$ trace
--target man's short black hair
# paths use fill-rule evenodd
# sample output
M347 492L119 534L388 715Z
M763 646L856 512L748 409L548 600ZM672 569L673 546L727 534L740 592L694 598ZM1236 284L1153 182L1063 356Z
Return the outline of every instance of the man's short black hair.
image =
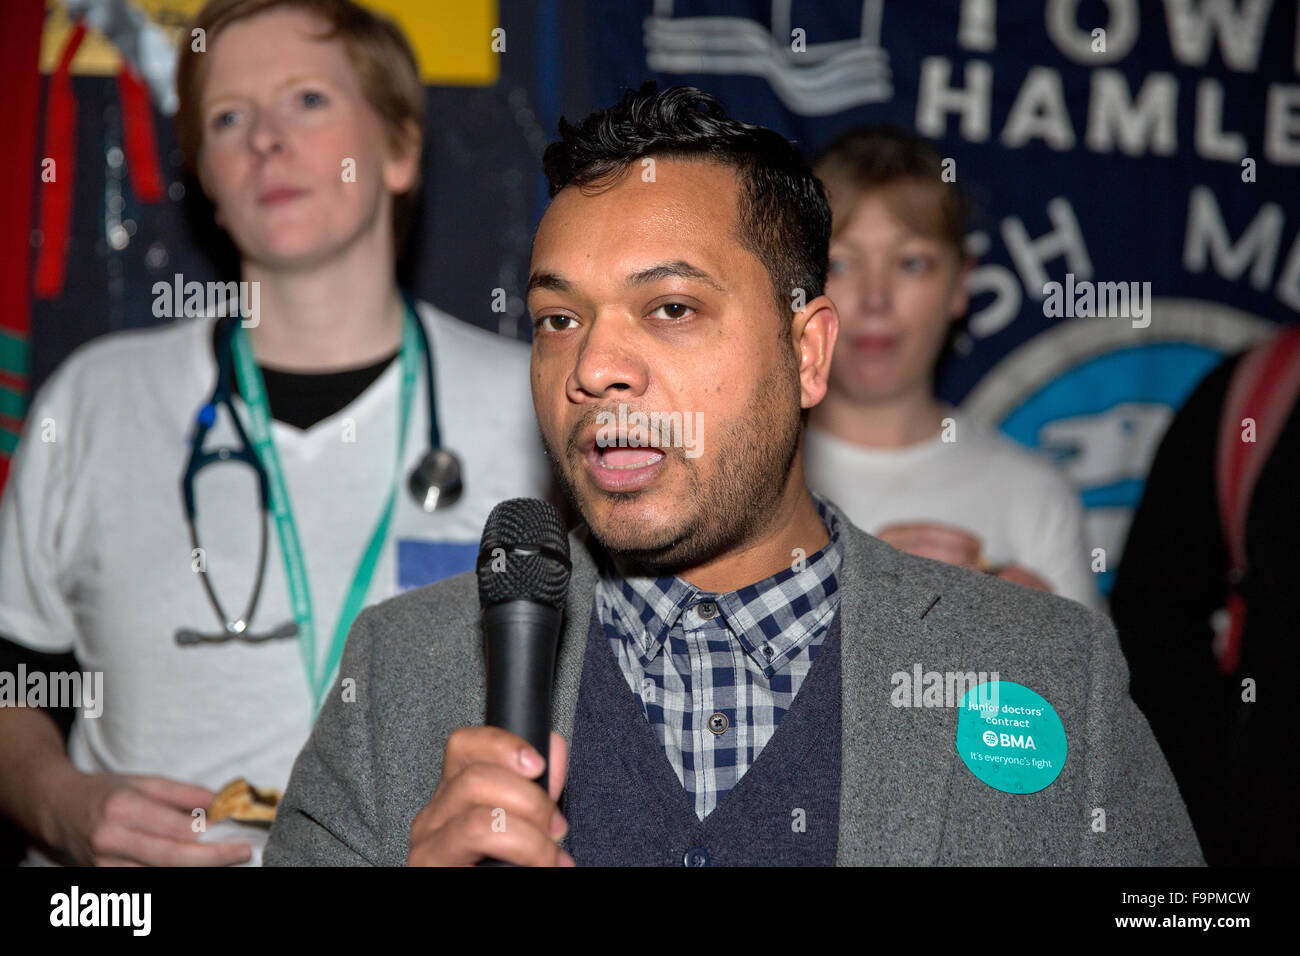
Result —
M693 87L674 87L660 92L653 81L628 91L618 105L593 113L576 125L560 119L559 138L544 151L543 164L552 197L568 186L598 186L621 173L632 163L647 156L710 160L735 168L739 181L737 239L766 266L781 313L792 311L796 289L802 289L804 303L824 294L832 216L824 190L800 151L776 131L732 119L718 99Z

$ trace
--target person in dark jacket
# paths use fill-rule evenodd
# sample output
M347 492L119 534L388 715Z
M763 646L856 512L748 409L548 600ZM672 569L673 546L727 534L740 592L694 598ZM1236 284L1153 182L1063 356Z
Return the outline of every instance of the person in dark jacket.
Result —
M1259 470L1244 524L1245 577L1239 586L1246 610L1238 657L1225 671L1215 650L1216 631L1225 628L1230 552L1220 517L1216 480L1220 426L1229 386L1244 356L1235 354L1212 371L1197 387L1174 418L1159 447L1123 553L1111 599L1111 611L1131 673L1130 695L1144 712L1172 768L1210 865L1294 865L1300 857L1300 824L1294 811L1300 788L1291 722L1292 689L1287 682L1300 666L1300 500L1300 402L1281 414L1276 441Z

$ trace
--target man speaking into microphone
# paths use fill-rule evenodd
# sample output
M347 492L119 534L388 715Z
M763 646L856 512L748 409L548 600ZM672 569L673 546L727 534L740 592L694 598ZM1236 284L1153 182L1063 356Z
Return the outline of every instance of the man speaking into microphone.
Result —
M543 159L553 198L534 239L527 304L534 324L530 385L547 454L585 525L569 536L571 567L556 658L548 754L503 729L485 726L485 635L472 573L404 594L362 613L351 630L336 686L297 762L264 855L269 864L465 865L491 860L524 865L1202 864L1201 853L1174 781L1146 722L1127 695L1127 672L1109 619L1064 598L898 551L859 529L803 483L801 420L824 396L839 320L824 291L831 217L823 190L794 146L774 132L729 118L715 99L689 87L657 92L649 85L575 126L565 123Z

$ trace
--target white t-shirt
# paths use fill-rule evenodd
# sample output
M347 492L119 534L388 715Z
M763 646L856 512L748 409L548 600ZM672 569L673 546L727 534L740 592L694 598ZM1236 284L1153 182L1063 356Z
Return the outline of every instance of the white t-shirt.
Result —
M953 413L955 441L944 442L942 432L928 440L900 448L869 448L845 441L809 423L803 448L807 484L835 502L854 524L874 534L887 525L904 522L934 522L955 526L981 537L986 558L995 565L1013 561L1045 579L1056 593L1093 607L1100 607L1099 592L1090 570L1079 495L1053 467L1013 442Z
M215 378L210 319L186 319L161 328L111 333L74 351L35 396L0 505L0 635L42 652L75 652L83 671L103 671L103 715L91 719L78 712L68 741L71 760L81 771L158 774L216 789L238 775L258 786L283 788L314 720L297 639L178 647L173 634L182 626L214 634L222 629L194 570L180 487L197 410L211 395ZM419 305L432 348L442 444L461 458L465 492L454 506L428 515L413 502L405 478L428 448L427 380L420 365L391 528L365 604L473 567L484 522L497 501L516 496L546 497L551 481L531 402L528 348ZM303 431L275 420L273 430L306 563L316 622L317 658L323 662L345 593L389 491L395 468L401 362L395 361L347 407ZM260 529L255 473L246 464L220 463L202 469L196 483L199 537L211 581L229 616L241 615L253 588ZM274 519L268 522L267 572L251 628L258 633L293 620ZM239 443L223 406L204 448ZM437 622L430 622L427 641L438 641ZM235 397L246 427L248 409Z

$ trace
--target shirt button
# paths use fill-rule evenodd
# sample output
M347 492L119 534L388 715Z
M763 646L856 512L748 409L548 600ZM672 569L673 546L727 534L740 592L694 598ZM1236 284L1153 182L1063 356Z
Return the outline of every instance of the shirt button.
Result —
M683 859L683 865L689 867L703 867L709 865L709 854L706 847L692 847L685 852Z
M728 719L725 714L718 712L710 716L708 720L708 728L716 735L721 735L728 729L729 723Z
M763 652L765 656L770 661L774 655L774 649L769 645L765 644L763 647Z
M705 601L699 604L696 609L700 617L705 620L709 620L716 616L717 612L717 606L715 602Z

